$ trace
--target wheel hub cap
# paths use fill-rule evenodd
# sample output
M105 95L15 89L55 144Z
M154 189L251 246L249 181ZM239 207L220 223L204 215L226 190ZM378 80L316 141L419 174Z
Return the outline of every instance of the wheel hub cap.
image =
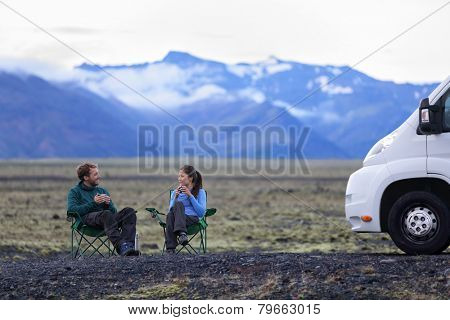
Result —
M412 235L416 237L423 237L427 235L436 231L437 227L437 220L435 214L429 209L425 207L415 207L408 212L405 218L404 223L407 231Z

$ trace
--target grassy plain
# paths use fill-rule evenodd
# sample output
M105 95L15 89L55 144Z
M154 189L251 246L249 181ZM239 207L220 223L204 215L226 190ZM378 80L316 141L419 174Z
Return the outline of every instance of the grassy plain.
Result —
M272 175L236 171L231 174L222 168L212 173L204 172L204 186L208 193L208 207L218 208L217 214L208 220L208 248L210 252L238 251L243 252L320 252L399 253L387 234L356 234L351 232L344 215L344 198L346 185L349 175L361 166L361 161L325 160L309 160L309 175L301 172ZM53 253L69 252L69 223L65 219L67 190L77 182L74 169L80 160L0 161L0 219L2 226L0 237L0 250L15 255L27 254L46 255ZM166 212L168 205L168 190L176 184L177 168L149 173L139 172L136 159L97 159L102 177L101 184L109 190L118 209L128 206L138 209L138 228L143 254L157 253L162 247L163 241L162 230L143 208L154 207Z

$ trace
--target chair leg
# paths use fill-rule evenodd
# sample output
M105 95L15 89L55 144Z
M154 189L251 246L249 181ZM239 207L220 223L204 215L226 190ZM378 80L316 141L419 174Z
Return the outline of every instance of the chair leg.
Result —
M164 241L162 250L161 254L165 254L164 253L166 250L166 228L163 228Z
M198 234L200 232L196 232L188 241L188 245L187 243L186 245L181 247L176 253L178 254L180 252L184 249L190 254L198 254L198 252L194 249L190 243Z
M98 236L100 237L96 237L91 243L88 239L85 238L86 242L90 243L89 244L85 251L86 251L91 247L93 248L93 252L88 256L91 257L96 253L104 257L105 257L103 253L100 250L104 245L107 249L108 247L108 257L109 255L109 251L108 244L109 240L107 237L104 241L102 238L102 236ZM100 241L100 244L96 246L94 245L97 240Z
M96 253L100 254L103 258L105 256L99 251L99 247L100 249L102 245L101 243L98 247L94 246L95 241L98 239L104 244L104 241L102 240L98 237L95 238L92 242L82 235L82 237L88 244L88 246L82 251L82 255L87 252L88 249L92 247L93 251L88 257L91 257Z
M71 229L71 256L73 260L74 257L74 231L75 230Z
M106 257L100 252L100 250L104 245L107 249L108 247L108 256L110 256L109 251L110 253L109 244L109 240L107 237L106 240L103 240L102 237L96 237L93 242L93 243L98 240L102 243L93 249L95 250L91 255L91 256L96 253L100 254L102 257Z
M76 220L72 217L70 221L71 225L71 258L74 259L76 258L79 251L79 244L76 232L78 232L79 231L75 229L75 226ZM77 245L76 251L75 248L75 242Z
M200 254L192 247L193 246L188 243L186 246L185 245L187 251L191 254L193 253L187 248L191 248L189 249L193 250L194 254L196 255Z
M77 229L76 233L74 233L77 246L75 252L73 256L74 259L81 257L82 255L80 252L81 246L82 239L81 234ZM79 253L81 254L80 255L79 257ZM79 236L81 237L78 237Z
M103 257L106 256L99 250L104 246L107 250L109 257L115 255L115 248L111 249L111 245L109 239L106 237L105 241L101 238L105 236L95 237L93 241L91 241L85 237L83 232L77 230L74 234L77 246L75 251L73 248L72 251L72 258L76 259L87 255L90 248L94 250L86 257L91 257L96 253ZM83 240L87 245L87 247L83 248L82 247ZM97 245L96 243L97 239L101 243Z
M115 247L114 247L108 237L107 245L109 254L109 258L110 257L115 255Z
M178 249L176 253L178 254L179 253L183 250L185 250L190 254L194 255L198 255L198 252L194 249L196 248L194 248L188 243L187 245L183 246L179 249Z
M108 257L111 257L112 254L110 244L109 238L106 242L105 246L107 247L108 251Z
M203 243L204 239L203 230L200 230L200 238L199 251L204 253L204 241Z
M205 227L204 232L204 252L206 255L207 251L207 230Z
M109 238L106 237L105 244L106 242L105 246L107 247L108 251L108 257L114 256L114 252L115 248L114 247L109 239Z
M184 248L184 246L183 246L177 250L176 253L177 254L181 252Z

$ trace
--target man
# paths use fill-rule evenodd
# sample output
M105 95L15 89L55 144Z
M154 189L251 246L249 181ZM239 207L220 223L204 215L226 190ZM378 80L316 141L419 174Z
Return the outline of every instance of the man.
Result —
M112 200L108 191L104 188L98 186L100 179L99 171L97 165L90 163L83 163L77 167L77 175L80 180L78 184L69 190L67 201L68 211L75 212L79 214L86 225L96 228L103 229L119 254L123 256L138 255L139 253L134 247L134 243L136 231L136 220L137 222L136 211L132 208L125 208L118 212Z

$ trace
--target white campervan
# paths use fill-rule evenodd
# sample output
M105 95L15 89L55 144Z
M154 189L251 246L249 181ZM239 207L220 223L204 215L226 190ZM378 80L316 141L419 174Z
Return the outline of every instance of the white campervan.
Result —
M346 217L355 232L388 232L395 243L400 249L409 254L431 254L440 253L448 247L450 242L450 76L426 98L422 100L418 109L398 128L375 144L364 159L363 167L351 175L348 182L345 199Z

